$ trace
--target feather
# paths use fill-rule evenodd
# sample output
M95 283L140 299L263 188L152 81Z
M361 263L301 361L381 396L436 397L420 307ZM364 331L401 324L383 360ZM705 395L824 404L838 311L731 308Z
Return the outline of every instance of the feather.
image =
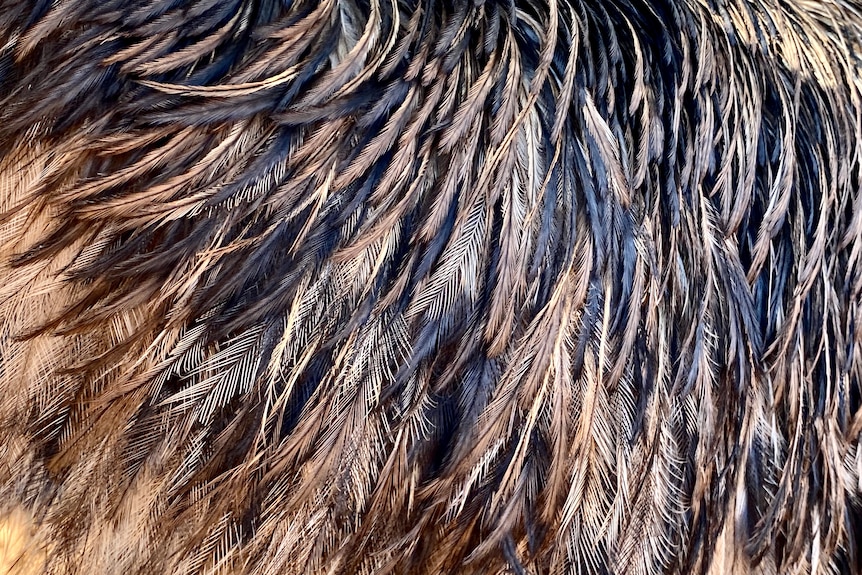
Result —
M0 571L14 573L412 573L623 574L862 572L858 527L862 522L862 191L862 9L854 1L540 0L285 0L281 2L241 0L0 0Z

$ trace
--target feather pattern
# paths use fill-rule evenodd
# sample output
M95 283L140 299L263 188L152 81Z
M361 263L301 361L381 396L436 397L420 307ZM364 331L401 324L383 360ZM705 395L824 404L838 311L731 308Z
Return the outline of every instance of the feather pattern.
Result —
M515 573L519 574L848 573L860 571L862 388L862 6L852 0L473 0L147 0L0 0L0 557L0 569L53 573Z

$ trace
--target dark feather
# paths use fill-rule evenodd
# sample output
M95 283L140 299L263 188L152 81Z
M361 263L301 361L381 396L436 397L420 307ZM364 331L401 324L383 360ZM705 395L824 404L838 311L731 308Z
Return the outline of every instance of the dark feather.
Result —
M852 0L611 0L282 0L0 0L0 573L474 573L761 574L862 572L859 544L862 521L862 179L862 6Z

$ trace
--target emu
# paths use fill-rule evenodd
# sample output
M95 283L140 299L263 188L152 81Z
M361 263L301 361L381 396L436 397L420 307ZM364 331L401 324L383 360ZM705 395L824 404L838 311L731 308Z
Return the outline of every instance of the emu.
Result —
M0 0L0 569L10 573L91 574L745 574L860 573L862 387L862 3L843 0Z

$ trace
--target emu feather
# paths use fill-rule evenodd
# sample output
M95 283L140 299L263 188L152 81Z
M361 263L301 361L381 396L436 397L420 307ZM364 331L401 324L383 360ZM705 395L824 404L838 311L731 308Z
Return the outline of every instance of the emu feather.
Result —
M862 573L862 350L862 5L855 1L703 0L151 0L0 0L0 569L13 573L319 574Z

